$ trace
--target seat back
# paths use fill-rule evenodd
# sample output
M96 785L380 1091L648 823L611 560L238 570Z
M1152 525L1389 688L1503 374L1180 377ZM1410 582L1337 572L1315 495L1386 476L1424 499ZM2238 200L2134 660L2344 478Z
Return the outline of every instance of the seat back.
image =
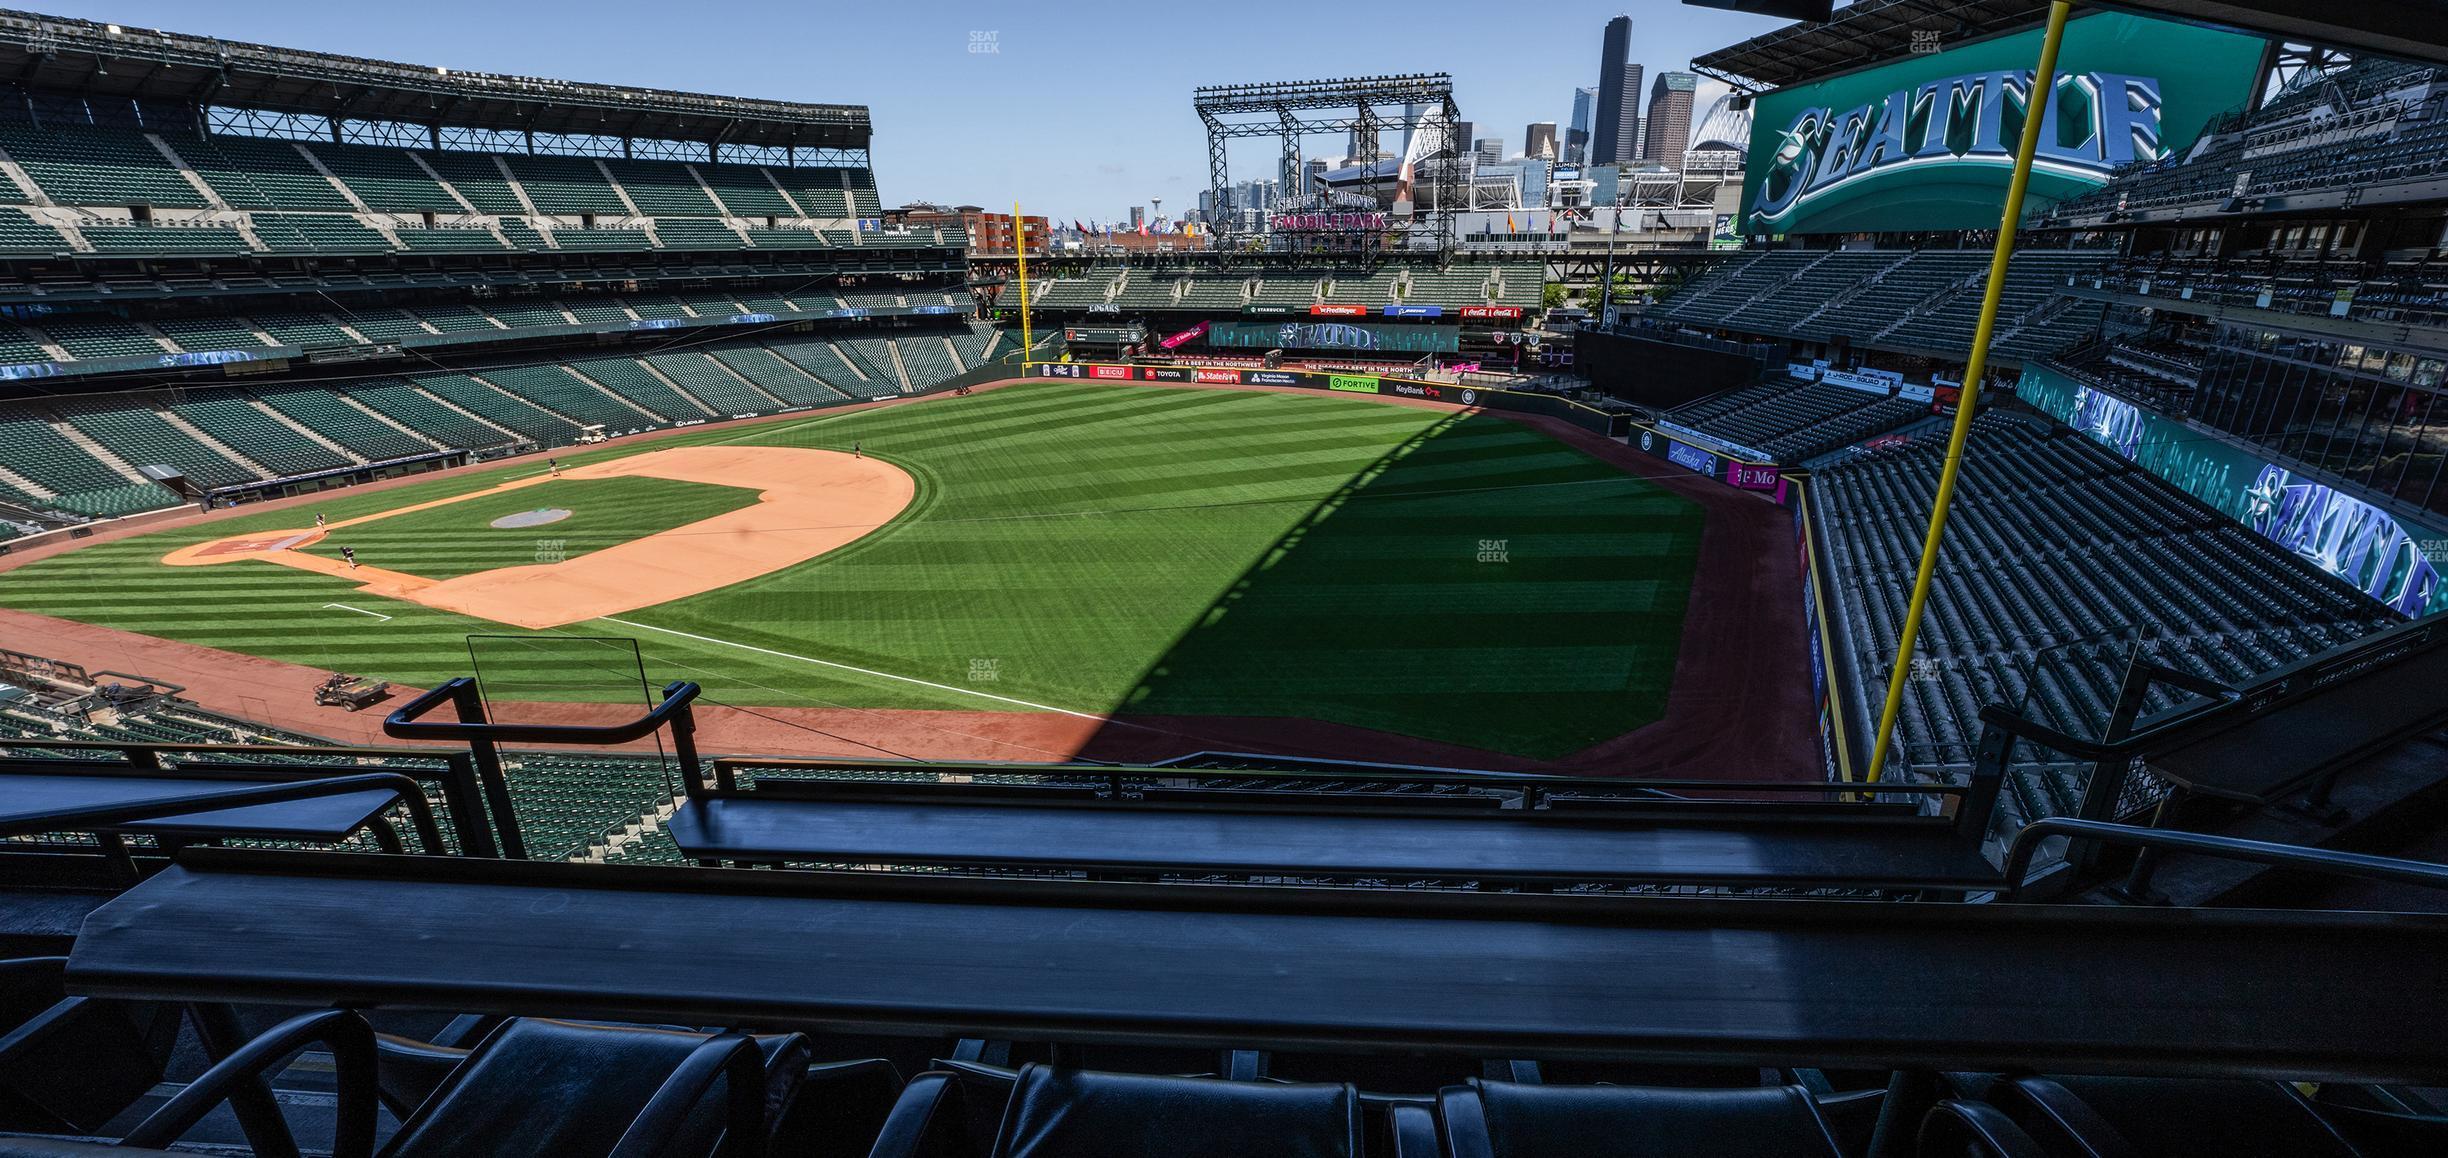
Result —
M1243 1158L1254 1153L1283 1158L1356 1158L1360 1153L1360 1101L1349 1084L1280 1084L1150 1076L1065 1069L1032 1064L1022 1070L990 1153L996 1158L1134 1158L1158 1153L1173 1158Z
M60 982L60 958L39 958L0 962L0 1130L91 1134L158 1083L177 1026L174 1013L159 1006L66 996Z
M1706 1153L1716 1158L1840 1158L1841 1152L1809 1093L1798 1086L1708 1090L1633 1086L1554 1086L1475 1080L1467 1086L1450 1087L1440 1093L1439 1102L1452 1158L1652 1158Z
M385 1153L392 1158L511 1156L545 1154L578 1158L608 1155L675 1071L711 1035L657 1028L597 1025L523 1017L506 1023L491 1033L403 1125ZM725 1125L718 1094L712 1091L669 1152L676 1155L711 1154ZM804 1050L789 1050L803 1066Z
M2303 1096L2284 1083L2260 1080L2068 1076L2018 1078L1994 1087L1991 1097L2043 1144L2102 1153L2126 1152L2155 1155L2288 1155L2292 1158L2352 1158L2359 1153Z

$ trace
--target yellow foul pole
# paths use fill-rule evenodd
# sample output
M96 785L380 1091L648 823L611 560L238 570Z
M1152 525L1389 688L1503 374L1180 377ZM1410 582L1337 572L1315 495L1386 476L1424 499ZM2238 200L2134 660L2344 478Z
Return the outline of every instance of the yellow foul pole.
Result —
M1913 651L1940 552L1940 546L1974 414L2012 252L2071 4L2064 0L2051 3L2042 50L2026 103L2027 107L1982 304L1913 587L1904 619L1866 778L1874 782L1880 778L1909 675Z
M1018 305L1023 334L1022 373L1026 374L1026 367L1033 353L1027 282L1025 220L1021 215L1020 204L1015 201L1013 216L1013 234L1018 262L1019 290L1020 299Z

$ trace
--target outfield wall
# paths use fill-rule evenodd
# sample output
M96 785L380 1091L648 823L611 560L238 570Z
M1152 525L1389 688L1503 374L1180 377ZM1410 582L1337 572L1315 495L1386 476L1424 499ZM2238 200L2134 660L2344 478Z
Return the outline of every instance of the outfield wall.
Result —
M1410 398L1462 406L1537 414L1558 418L1608 438L1622 435L1632 423L1628 415L1600 410L1559 396L1505 390L1497 388L1362 373L1252 369L1175 364L1153 365L1099 362L1038 362L1027 365L1027 376L1087 381L1291 387L1376 396Z

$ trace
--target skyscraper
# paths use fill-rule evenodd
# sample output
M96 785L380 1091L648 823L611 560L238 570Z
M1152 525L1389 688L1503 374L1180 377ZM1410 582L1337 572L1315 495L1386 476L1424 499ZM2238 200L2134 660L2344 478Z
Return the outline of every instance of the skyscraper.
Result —
M1554 161L1556 157L1556 125L1552 122L1532 122L1525 127L1524 152L1525 157Z
M1494 164L1504 160L1504 143L1500 137L1477 138L1474 144L1474 152L1480 164Z
M1666 72L1659 75L1651 92L1642 158L1679 171L1683 166L1693 124L1693 105L1698 78L1689 72Z
M1588 159L1593 111L1597 100L1597 89L1582 87L1575 89L1571 115L1565 133L1563 159L1570 163L1581 163Z
M1637 158L1640 146L1640 97L1643 75L1642 66L1630 59L1631 18L1620 15L1607 23L1602 42L1601 73L1592 131L1590 161L1594 163L1627 163Z
M1474 140L1475 124L1469 120L1456 119L1451 124L1451 140L1454 151L1457 155L1471 152Z

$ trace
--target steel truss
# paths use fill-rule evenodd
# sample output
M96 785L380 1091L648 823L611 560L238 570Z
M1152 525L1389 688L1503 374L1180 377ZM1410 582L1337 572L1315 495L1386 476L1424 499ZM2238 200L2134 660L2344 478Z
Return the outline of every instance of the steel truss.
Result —
M1274 137L1281 141L1276 169L1285 194L1299 187L1303 168L1302 139L1317 135L1350 134L1361 176L1351 190L1381 204L1383 186L1400 175L1381 173L1379 134L1386 128L1411 129L1415 144L1404 159L1413 161L1412 216L1403 231L1407 249L1433 248L1441 260L1451 260L1461 213L1469 195L1457 153L1468 144L1452 139L1458 114L1449 74L1438 73L1200 87L1194 90L1194 106L1206 130L1216 247L1230 253L1247 249L1252 238L1229 199L1228 141L1236 139ZM1359 255L1374 258L1382 236L1372 231L1360 234ZM1417 243L1432 238L1432 247Z

